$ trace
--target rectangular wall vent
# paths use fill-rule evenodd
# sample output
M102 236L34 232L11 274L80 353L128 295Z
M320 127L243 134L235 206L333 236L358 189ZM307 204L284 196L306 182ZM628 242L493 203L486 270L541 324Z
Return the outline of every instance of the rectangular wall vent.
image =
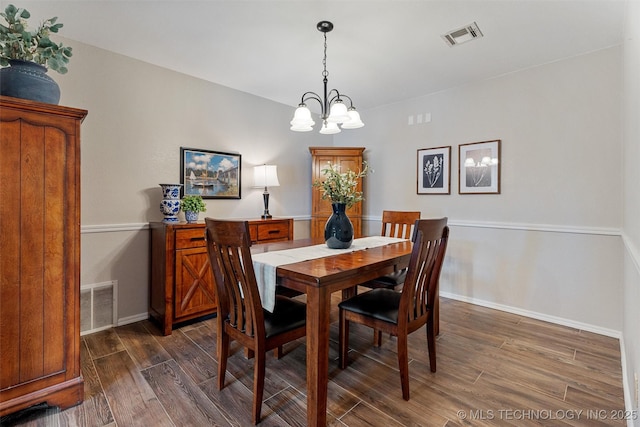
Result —
M116 325L117 321L117 280L105 282L81 286L80 292L81 304L81 336L109 328Z
M473 23L458 29L453 30L446 34L442 35L442 37L449 46L453 46L478 38L483 37L483 34L480 30L476 22Z

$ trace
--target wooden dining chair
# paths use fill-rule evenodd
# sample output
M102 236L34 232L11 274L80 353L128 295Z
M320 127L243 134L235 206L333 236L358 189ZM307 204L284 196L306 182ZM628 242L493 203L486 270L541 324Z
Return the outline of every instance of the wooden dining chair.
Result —
M401 238L409 239L412 236L415 222L420 219L421 212L417 211L392 211L384 210L382 214L382 221L381 236ZM397 271L361 284L361 286L372 288L384 288L398 290L402 288L406 276L407 268Z
M341 369L346 368L348 360L349 323L354 322L368 326L375 330L385 332L397 337L397 349L403 399L409 400L408 343L408 335L426 324L426 330L430 368L432 372L436 372L436 352L433 304L435 300L437 286L446 250L449 232L446 218L440 219L422 219L417 222L414 231L414 243L404 286L401 292L383 288L378 288L355 296L339 303L339 364Z
M252 420L255 425L260 421L265 375L265 363L266 353L274 348L277 359L282 355L282 345L306 335L306 304L277 294L273 313L263 309L255 277L250 250L251 242L248 221L225 221L206 218L206 230L207 248L216 286L218 303L217 327L218 390L222 390L224 386L230 340L235 340L247 349L249 357L254 356L253 399Z

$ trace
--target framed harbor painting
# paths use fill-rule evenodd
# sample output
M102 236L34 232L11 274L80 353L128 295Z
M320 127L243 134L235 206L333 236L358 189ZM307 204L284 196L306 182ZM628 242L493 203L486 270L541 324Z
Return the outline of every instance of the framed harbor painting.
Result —
M206 199L241 199L241 155L237 153L232 153L181 147L181 166L180 181L183 185L182 190L183 195L199 195Z
M486 141L459 145L459 160L458 164L459 172L459 194L500 194L500 170L501 140L493 140L491 141Z
M417 150L417 194L450 194L450 160L451 146L430 148Z

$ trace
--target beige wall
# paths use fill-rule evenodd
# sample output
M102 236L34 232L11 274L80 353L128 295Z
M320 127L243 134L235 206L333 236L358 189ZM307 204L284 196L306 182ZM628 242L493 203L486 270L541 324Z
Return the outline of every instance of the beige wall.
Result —
M242 154L242 200L207 200L207 214L238 217L262 214L262 190L252 188L252 165L276 162L282 187L271 188L271 214L282 215L285 209L288 216L308 215L310 170L308 146L331 143L317 134L303 134L290 132L287 125L293 114L293 108L109 52L69 40L75 51L68 75L54 75L62 88L61 104L88 109L89 113L82 127L82 201L83 225L143 223L152 220L162 220L158 207L161 198L159 182L179 182L180 146L238 153Z
M624 113L623 151L624 155L624 206L623 235L625 244L624 265L624 288L623 293L624 307L623 336L625 348L623 359L623 369L626 374L625 388L628 392L626 405L628 409L635 409L636 414L640 413L639 403L638 376L640 376L640 214L640 192L638 188L640 181L640 169L637 164L640 156L640 85L640 30L637 24L640 20L640 2L630 1L628 5L626 20L624 43L624 93L623 97Z
M365 112L367 125L357 133L342 133L335 139L338 145L356 145L366 142L369 163L376 171L366 182L367 204L365 213L375 218L384 209L399 207L420 210L424 217L448 216L452 227L451 240L440 289L446 295L613 335L619 335L622 328L622 241L620 237L622 196L621 97L621 48L615 47ZM458 195L458 146L463 143L502 139L501 195ZM418 149L451 145L451 195L416 195L416 158ZM432 122L408 125L408 115L431 113Z

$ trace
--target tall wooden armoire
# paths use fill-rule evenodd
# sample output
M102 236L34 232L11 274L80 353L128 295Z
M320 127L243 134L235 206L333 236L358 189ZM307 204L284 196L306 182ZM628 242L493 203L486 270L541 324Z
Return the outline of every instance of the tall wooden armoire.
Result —
M80 125L88 111L7 97L0 97L0 403L0 416L40 403L66 408L81 403L85 395L80 363Z
M322 181L324 177L321 170L327 168L327 162L339 165L341 173L348 170L359 171L363 169L363 152L366 148L356 147L309 147L312 157L312 184L318 180ZM324 237L324 228L328 218L332 215L331 201L321 199L322 194L320 189L313 187L312 192L311 231L311 238ZM347 210L347 214L354 227L354 238L362 237L362 222L363 202L355 204ZM362 178L358 185L358 191L362 191Z

